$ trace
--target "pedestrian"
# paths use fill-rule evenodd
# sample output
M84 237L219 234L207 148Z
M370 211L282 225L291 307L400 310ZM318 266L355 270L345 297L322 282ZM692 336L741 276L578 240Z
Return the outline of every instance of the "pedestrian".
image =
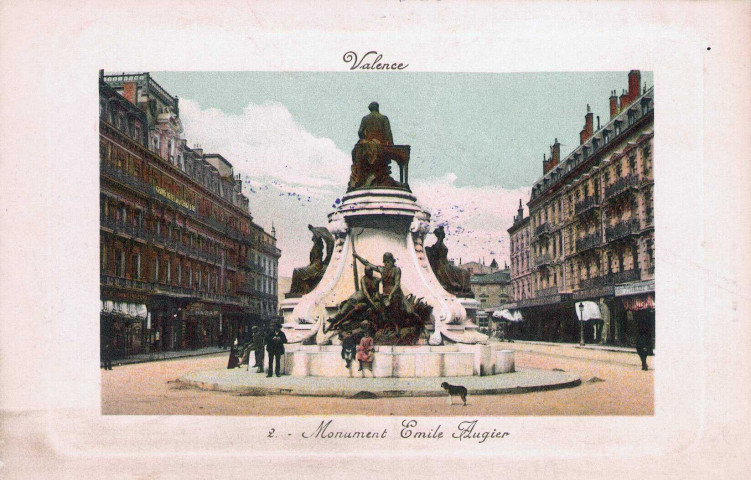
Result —
M281 357L284 353L284 345L287 341L286 337L281 327L281 323L276 323L273 327L272 331L266 336L266 348L268 353L269 361L267 377L272 377L274 372L274 366L275 368L277 377L281 376L280 367Z
M239 365L238 355L237 354L236 347L231 347L228 362L227 369L232 369L238 367Z
M362 338L357 348L357 353L356 358L359 363L358 371L363 371L363 378L365 375L365 369L370 370L371 376L373 375L372 368L372 363L374 359L374 342L372 336L371 329Z
M264 373L264 336L263 331L257 325L252 327L252 339L251 341L255 356L255 365L257 373Z
M102 350L102 358L103 366L105 370L112 370L112 348L110 343L106 342Z
M348 370L351 366L351 364L355 357L356 350L357 344L356 339L354 334L349 334L343 338L342 345L341 356L345 363Z
M640 358L642 365L642 370L648 370L647 357L650 355L654 355L651 344L651 333L649 323L642 318L638 318L637 324L636 351Z

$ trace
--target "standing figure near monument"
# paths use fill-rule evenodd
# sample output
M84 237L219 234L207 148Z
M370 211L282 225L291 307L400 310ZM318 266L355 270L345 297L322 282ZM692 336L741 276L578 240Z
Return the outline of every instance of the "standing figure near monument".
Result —
M359 363L358 371L363 371L363 378L365 374L364 370L370 370L372 375L372 363L374 359L374 342L372 336L372 332L368 331L362 339L357 347L357 353L356 358Z
M379 112L379 103L371 102L368 107L370 113L362 118L358 133L359 139L352 152L352 159L353 163L348 187L348 191L361 187L378 186L396 186L398 182L392 179L390 175L389 161L384 154L384 147L393 146L393 139L390 124L388 118Z
M281 357L284 353L284 344L288 342L286 336L282 331L281 324L277 323L266 337L265 341L269 359L268 370L267 377L272 377L275 369L277 378L281 375L280 367Z

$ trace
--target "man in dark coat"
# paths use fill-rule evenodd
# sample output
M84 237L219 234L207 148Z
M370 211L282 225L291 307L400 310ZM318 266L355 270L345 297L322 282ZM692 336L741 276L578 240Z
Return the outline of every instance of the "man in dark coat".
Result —
M252 331L252 349L254 350L255 358L255 365L257 373L264 373L264 338L263 331L257 326L253 326Z
M104 346L102 350L102 358L103 366L105 370L112 370L112 349L111 345L108 341Z
M642 318L638 318L637 324L636 351L640 358L642 365L642 370L648 370L647 359L648 355L653 355L651 343L651 335L650 326L648 322Z
M271 377L274 372L274 364L276 371L277 378L281 375L280 368L281 357L284 353L284 344L287 343L287 339L281 328L281 324L277 323L266 337L265 341L269 359L269 361L267 377Z

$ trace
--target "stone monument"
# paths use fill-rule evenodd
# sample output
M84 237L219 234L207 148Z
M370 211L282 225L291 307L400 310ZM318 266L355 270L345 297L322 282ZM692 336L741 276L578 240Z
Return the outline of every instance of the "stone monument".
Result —
M479 332L474 320L479 303L472 298L456 296L467 293L466 279L443 264L446 254L442 237L433 249L439 270L435 273L423 243L430 227L430 212L418 203L408 186L409 145L394 145L388 118L380 113L378 103L369 104L370 114L362 118L358 141L353 150L350 182L340 204L328 216L327 232L332 236L332 252L323 273L311 290L299 296L290 295L282 302L283 328L290 344L318 346L338 345L342 339L367 329L375 333L377 371L379 353L416 351L440 353L436 348L447 348L445 353L458 353L471 346L487 347L487 336ZM468 369L489 371L494 369L490 351L482 354L487 361L480 362L475 356ZM310 271L295 273L301 280L313 272L313 257L321 257L317 250L311 253ZM399 181L390 176L390 162L395 162L400 169ZM393 369L396 363L381 372L379 376L397 376ZM449 370L424 366L438 376L446 374ZM422 376L412 362L412 376ZM313 353L304 362L317 362ZM307 364L301 371L309 371L313 366Z

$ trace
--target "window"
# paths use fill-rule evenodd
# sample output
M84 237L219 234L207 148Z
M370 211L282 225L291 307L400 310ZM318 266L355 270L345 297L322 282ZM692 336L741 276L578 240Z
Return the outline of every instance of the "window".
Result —
M119 250L115 250L115 275L120 277L124 276L124 255L123 251Z
M134 279L139 280L141 277L140 252L136 254L132 255L132 275Z
M154 259L154 282L157 283L159 282L159 261L158 257Z

